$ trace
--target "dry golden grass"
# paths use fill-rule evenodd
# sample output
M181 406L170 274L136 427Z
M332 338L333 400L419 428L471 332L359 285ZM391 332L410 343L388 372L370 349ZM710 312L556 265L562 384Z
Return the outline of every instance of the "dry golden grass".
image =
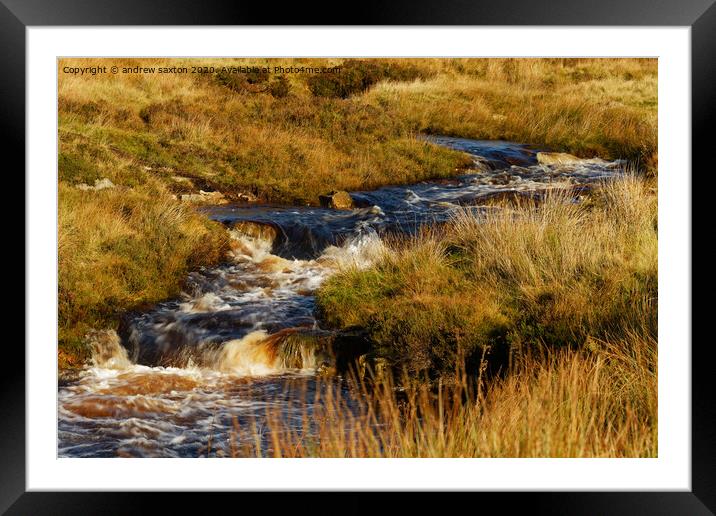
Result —
M481 139L502 139L546 145L587 157L623 158L638 163L640 167L655 173L657 162L657 60L574 59L477 59L447 63L437 67L441 71L431 79L409 83L381 83L364 95L367 102L395 111L418 131Z
M447 177L470 164L470 160L458 152L438 147L415 138L415 131L389 110L379 109L362 101L360 97L344 99L314 97L306 87L306 75L287 74L292 89L288 96L276 98L267 93L250 89L235 91L223 85L215 75L179 74L73 76L60 72L59 95L60 179L74 184L107 177L118 184L133 186L155 179L163 181L175 192L183 188L170 179L178 175L194 179L196 188L217 189L229 194L250 192L267 201L288 203L317 204L319 195L331 190L369 189L389 184L414 182L433 177ZM245 60L225 59L221 60L169 60L171 65L194 64L237 65ZM102 64L123 66L159 64L157 59L112 60ZM260 60L251 60L251 64L294 65L306 60ZM97 64L97 60L68 59L60 62L59 67ZM336 60L312 60L313 64L327 65Z
M168 197L156 199L154 190L138 189L126 191L114 189L84 192L61 184L59 191L58 229L59 339L67 359L62 362L71 365L71 353L87 353L79 343L85 332L94 327L115 326L118 313L159 301L175 295L190 269L211 264L222 260L227 239L222 227L201 217L192 210L173 201Z
M391 59L374 61L410 71L417 79L409 81L386 80L344 99L314 96L309 89L310 74L286 74L291 91L281 99L255 89L231 90L210 74L132 74L81 76L59 73L60 179L71 184L107 177L119 184L134 186L155 177L175 190L180 187L169 179L176 174L196 179L197 184L231 193L249 191L269 201L317 204L317 195L333 189L363 189L453 175L456 169L470 164L461 154L417 140L414 135L425 132L480 138L500 138L545 145L583 155L630 159L654 171L656 166L656 60L620 59ZM188 65L295 65L332 66L344 62L339 59L233 59L207 60L107 59L102 64L124 66ZM59 67L97 64L97 60L68 59L60 61Z
M384 377L369 388L363 383L355 382L352 396L361 399L357 407L332 384L313 400L317 407L313 414L303 413L304 428L290 427L277 408L267 410L268 423L259 431L256 425L236 426L231 439L233 456L305 457L656 457L658 452L656 340L631 335L614 343L595 342L591 352L553 352L544 357L527 359L512 367L504 377L487 380L461 375L461 383L433 388L405 380L406 387L397 398L389 377ZM269 443L262 446L261 436Z
M658 259L656 195L645 180L632 176L606 183L584 203L574 204L558 192L537 205L530 203L477 215L467 212L458 215L452 223L400 244L373 268L366 270L347 270L331 278L318 292L318 305L328 323L340 328L366 327L377 351L395 365L415 373L450 374L464 357L474 365L486 348L496 360L506 363L514 353L547 349L583 349L592 338L619 339L634 331L649 338L656 335L656 318Z

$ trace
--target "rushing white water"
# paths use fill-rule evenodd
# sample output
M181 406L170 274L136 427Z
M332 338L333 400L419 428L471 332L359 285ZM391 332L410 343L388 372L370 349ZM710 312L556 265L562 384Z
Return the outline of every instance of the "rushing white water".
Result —
M323 388L315 382L311 374L316 366L316 354L311 347L298 347L295 357L281 352L281 341L269 337L267 321L281 321L284 327L302 326L315 329L312 294L329 275L344 267L366 267L381 254L383 246L376 234L349 240L341 247L328 247L318 258L311 260L289 260L271 254L269 241L233 233L232 263L213 270L195 274L194 283L201 286L183 300L167 303L138 321L132 332L141 332L159 348L171 342L170 335L181 327L196 339L185 338L175 347L165 347L166 366L136 364L130 359L117 334L111 331L96 332L90 336L93 349L93 367L83 372L79 380L59 389L59 455L80 457L99 456L228 456L234 424L250 425L268 410L278 411L287 417L299 418L310 412L315 389ZM217 334L206 325L203 330L188 331L191 325L222 312L238 314L239 337L226 340L215 346ZM161 363L160 354L154 353L155 362ZM212 447L208 447L208 436L212 436Z
M183 296L160 304L148 312L126 316L118 332L98 331L89 336L93 347L93 366L83 372L78 380L61 386L58 393L59 455L77 457L116 456L156 456L187 457L228 455L233 427L257 424L255 432L262 445L266 410L274 410L300 427L304 417L311 417L315 391L327 387L314 381L313 371L331 362L331 334L320 328L315 315L315 291L329 277L341 268L371 266L385 251L383 236L387 233L411 233L422 225L448 220L456 210L467 205L479 210L494 195L524 195L534 197L556 188L574 192L575 197L592 183L618 174L621 163L593 160L553 165L538 165L533 150L517 144L444 138L437 142L474 154L483 171L449 180L352 193L360 208L345 211L314 208L295 208L264 206L224 206L208 208L208 215L232 227L230 260L222 266L190 273Z

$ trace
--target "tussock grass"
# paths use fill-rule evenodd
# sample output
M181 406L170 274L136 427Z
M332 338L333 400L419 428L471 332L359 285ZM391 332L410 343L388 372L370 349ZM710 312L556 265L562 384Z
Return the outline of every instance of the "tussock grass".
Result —
M435 377L450 373L465 359L473 368L486 351L501 368L515 358L546 349L584 349L592 339L620 339L632 332L649 339L656 336L657 258L656 195L643 180L632 175L605 183L587 202L576 204L557 192L538 204L528 202L479 215L467 211L459 213L450 224L393 247L393 251L370 270L348 270L331 278L318 292L319 307L328 323L340 328L365 327L376 346L377 353L390 360L395 367L413 373L427 372Z
M140 307L176 295L189 270L221 261L226 247L226 235L220 225L208 221L191 210L167 197L156 199L156 191L144 189L124 190L111 189L85 192L60 184L59 191L58 236L58 282L59 340L66 365L72 365L87 352L81 344L81 338L89 329L116 326L116 316L126 310Z

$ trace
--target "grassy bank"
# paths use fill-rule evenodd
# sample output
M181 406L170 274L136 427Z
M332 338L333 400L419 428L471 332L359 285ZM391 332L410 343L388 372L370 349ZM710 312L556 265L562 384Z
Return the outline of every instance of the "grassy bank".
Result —
M461 154L420 141L414 135L424 132L478 138L505 139L547 145L580 155L630 159L652 168L656 162L656 60L583 59L419 59L367 60L315 59L271 60L106 60L106 66L210 65L215 67L246 64L261 66L343 66L341 74L157 74L130 74L83 76L62 73L63 68L97 64L96 60L69 59L60 61L59 94L60 180L74 184L107 177L116 183L132 187L156 178L178 193L190 189L189 183L175 180L177 176L193 179L193 189L216 190L231 193L248 192L272 202L316 204L318 195L330 190L355 190L453 175L456 169L469 164Z
M284 74L287 91L277 96L270 88L274 79L217 74L133 75L78 77L60 73L59 100L60 134L60 178L72 184L108 177L117 184L135 186L151 179L161 180L175 193L215 189L230 195L249 193L267 201L294 204L318 204L318 196L331 190L371 189L388 184L409 183L428 178L453 176L456 169L471 164L462 154L418 140L412 126L393 109L376 107L362 98L360 87L356 95L346 98L313 94L306 74ZM171 64L209 64L238 65L241 60L198 61L176 60ZM120 66L157 65L158 60L110 60ZM80 66L90 61L66 60L60 66ZM299 61L276 61L288 66ZM176 181L181 176L192 182ZM312 64L330 64L324 60Z
M188 272L202 265L210 265L223 259L226 238L224 229L167 197L158 199L156 190L142 188L122 190L81 191L61 183L59 189L58 248L58 298L60 367L79 366L87 357L88 351L82 341L84 334L91 328L117 327L117 316L126 310L138 308L176 295Z
M430 79L408 83L382 82L366 94L366 102L395 111L417 131L478 139L500 139L545 145L585 157L622 158L637 164L640 169L655 175L657 163L657 61L648 59L467 59L444 61L423 60L419 65L433 68L436 72Z
M557 194L538 205L527 203L477 216L465 211L445 227L431 230L416 239L398 241L377 265L367 270L347 270L331 278L318 292L319 307L327 322L338 328L365 327L379 355L396 367L412 374L427 373L435 377L451 373L465 360L474 367L487 354L503 368L515 360L547 350L589 349L595 339L614 341L635 334L645 339L656 337L657 261L656 195L643 179L629 177L604 184L586 203L574 204Z

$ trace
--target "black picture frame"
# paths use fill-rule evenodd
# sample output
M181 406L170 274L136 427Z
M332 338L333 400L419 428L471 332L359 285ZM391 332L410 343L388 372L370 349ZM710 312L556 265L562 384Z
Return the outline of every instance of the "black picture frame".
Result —
M25 170L25 31L29 26L138 25L291 25L302 23L313 25L452 25L691 26L692 114L692 170L712 171L713 165L706 161L712 153L706 139L714 117L716 73L716 5L713 0L603 0L597 3L586 0L514 0L485 2L405 0L390 3L364 2L350 6L350 18L338 16L333 8L310 9L304 2L278 6L271 3L173 0L0 0L0 104L2 108L4 163L15 156L16 170ZM528 505L531 513L572 514L713 514L716 510L715 402L710 377L709 340L692 345L692 492L528 493L478 493L479 505L488 502L508 510ZM124 514L148 509L148 499L160 499L166 513L174 507L187 507L185 494L70 493L26 492L25 405L25 352L17 343L5 345L4 356L7 365L0 380L0 511L9 514ZM361 513L376 507L364 494L352 493L334 509ZM294 496L283 505L273 497L272 509L295 510L302 502ZM412 503L425 506L422 495L411 496ZM213 493L217 502L236 495Z

